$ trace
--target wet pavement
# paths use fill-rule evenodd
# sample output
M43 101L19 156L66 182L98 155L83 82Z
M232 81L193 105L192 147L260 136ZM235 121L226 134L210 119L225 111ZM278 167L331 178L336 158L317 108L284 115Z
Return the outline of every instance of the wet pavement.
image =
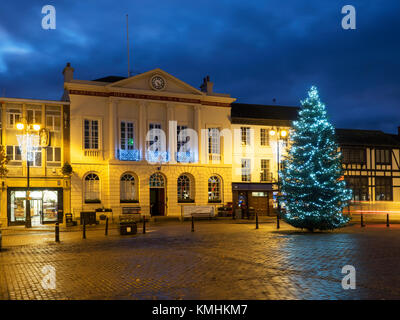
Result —
M274 223L263 223L257 231L252 224L225 220L196 222L195 232L191 232L190 222L151 223L147 235L120 236L115 228L111 228L107 237L102 229L87 229L87 240L82 240L81 232L61 232L61 243L55 243L53 232L42 231L32 232L13 232L6 230L3 234L3 250L0 254L0 299L400 299L400 276L398 270L400 259L400 224L387 228L383 225L370 225L363 229L357 225L333 232L308 234L295 230L285 224L277 231ZM341 271L344 265L353 265L356 270L356 290L344 290L340 284L344 275ZM55 289L42 287L43 274L41 269L47 265L55 269Z

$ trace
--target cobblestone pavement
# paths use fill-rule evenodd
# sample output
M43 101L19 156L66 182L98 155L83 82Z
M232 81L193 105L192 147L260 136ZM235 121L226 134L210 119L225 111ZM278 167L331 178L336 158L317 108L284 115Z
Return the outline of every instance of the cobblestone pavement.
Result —
M82 240L82 232L61 232L61 243L55 244L53 232L3 232L3 250L0 254L0 299L400 299L400 277L398 269L400 258L400 225L394 225L387 229L384 225L370 225L363 229L357 225L333 232L308 234L295 230L284 224L278 232L273 223L261 224L260 229L255 230L254 225L229 221L196 221L195 232L190 232L190 222L175 222L151 224L148 233L134 236L121 236L112 228L107 238L102 230L87 229L87 240ZM344 265L353 265L357 272L357 289L344 291L341 286L342 277L341 270ZM56 269L56 289L43 289L41 283L43 277L42 268L48 264Z

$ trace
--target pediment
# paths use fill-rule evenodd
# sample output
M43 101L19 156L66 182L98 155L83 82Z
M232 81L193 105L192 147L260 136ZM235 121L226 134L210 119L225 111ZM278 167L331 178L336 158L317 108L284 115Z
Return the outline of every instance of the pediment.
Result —
M204 93L190 85L182 81L168 73L158 68L153 70L121 80L107 85L107 87L114 88L118 88L133 89L150 91L155 92L177 93L182 94L200 95L204 95ZM158 85L160 89L156 89Z

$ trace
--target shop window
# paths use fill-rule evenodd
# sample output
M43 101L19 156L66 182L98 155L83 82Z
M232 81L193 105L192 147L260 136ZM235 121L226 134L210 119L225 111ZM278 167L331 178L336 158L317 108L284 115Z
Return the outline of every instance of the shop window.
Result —
M393 191L392 178L390 177L375 177L375 200L378 201L392 201L393 199Z
M180 176L179 176L177 180L177 186L178 202L195 202L192 198L192 190L191 186L192 184L191 179L188 175L184 174Z
M220 203L222 199L221 194L222 185L221 184L221 179L217 176L213 176L208 179L208 202L211 203Z
M347 187L351 189L352 191L352 200L355 201L368 201L369 199L369 194L368 177L362 177L358 176L350 177L346 176L345 179Z

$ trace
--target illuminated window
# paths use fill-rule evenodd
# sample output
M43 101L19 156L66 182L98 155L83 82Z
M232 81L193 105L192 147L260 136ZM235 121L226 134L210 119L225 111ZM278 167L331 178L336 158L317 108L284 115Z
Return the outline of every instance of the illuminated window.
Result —
M60 107L54 106L47 106L46 109L46 128L51 131L60 131L61 127L61 111Z
M42 115L41 107L36 107L32 106L26 110L27 114L27 120L28 124L42 124L42 119L41 115Z
M120 149L123 150L134 150L135 146L134 135L134 126L133 122L121 121L120 132Z
M16 123L20 122L22 117L22 114L21 109L15 108L10 108L8 109L7 110L7 127L10 128L15 128Z
M393 199L393 191L392 178L390 177L375 177L375 200L378 201L392 201Z
M84 122L84 145L85 149L99 149L99 121L97 120L91 120L85 119Z
M265 146L269 145L269 133L267 129L261 128L260 131L260 142L261 146Z
M21 154L21 150L19 146L7 146L6 150L7 152L7 158L8 158L10 162L8 163L11 165L21 165L21 161L22 159Z
M270 171L270 160L266 159L261 159L261 176L260 180L263 181L270 181L272 178Z
M160 188L164 187L165 183L164 182L164 178L162 174L158 173L154 173L154 174L150 176L150 178L149 183L151 188Z
M136 202L137 200L136 186L135 179L133 175L127 173L122 176L120 180L120 201L123 202Z
M152 151L161 151L161 128L161 124L157 123L150 123L149 126L149 137L148 146L151 147L152 147Z
M217 176L213 176L208 179L208 202L221 202L221 181L219 177Z
M30 153L28 153L28 159L34 159L31 161L29 161L29 165L33 167L41 167L42 165L42 148L40 147L34 147Z
M241 127L241 142L243 146L247 146L250 145L250 127Z
M251 164L250 159L241 159L241 166L242 172L241 177L242 175L242 180L243 182L247 182L251 181Z
M352 190L352 200L357 201L366 201L370 200L369 197L369 190L368 177L356 176L345 176L346 186Z
M191 180L189 176L182 174L184 175L179 176L177 180L177 186L178 202L180 202L191 201L192 197L191 196Z
M61 164L61 148L59 147L50 147L50 146L45 149L47 149L46 153L47 157L46 162L48 166L60 166Z
M84 181L85 183L85 202L88 203L100 203L100 180L97 174L91 173L86 176Z
M209 160L212 161L218 161L221 159L220 150L220 132L218 128L208 128L208 146Z

